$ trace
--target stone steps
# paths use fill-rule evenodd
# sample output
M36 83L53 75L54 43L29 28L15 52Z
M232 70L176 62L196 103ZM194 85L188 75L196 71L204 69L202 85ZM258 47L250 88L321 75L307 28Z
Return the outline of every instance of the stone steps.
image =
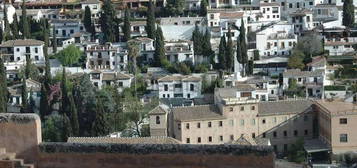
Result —
M34 165L32 164L24 164L24 160L22 159L17 159L16 157L16 153L7 153L5 148L0 148L0 167L3 166L13 168L34 168Z

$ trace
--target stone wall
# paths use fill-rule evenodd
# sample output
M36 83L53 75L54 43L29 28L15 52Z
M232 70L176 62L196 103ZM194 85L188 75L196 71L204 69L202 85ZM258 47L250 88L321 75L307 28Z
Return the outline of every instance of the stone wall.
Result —
M81 144L59 143L44 143L40 145L40 157L38 163L38 168L65 168L69 167L76 168L80 168L84 167L93 168L99 167L114 168L118 167L119 164L121 168L184 168L188 167L203 168L218 168L216 167L234 168L238 167L243 168L252 168L256 167L263 168L274 168L274 163L275 155L270 147L227 145L184 145L180 144L158 145L152 145L148 144L142 145L116 144Z
M0 115L0 148L5 148L7 152L12 153L16 153L17 157L25 160L25 163L33 163L37 159L38 149L38 145L42 142L41 131L41 124L40 119L37 115L33 114L15 114L5 113Z

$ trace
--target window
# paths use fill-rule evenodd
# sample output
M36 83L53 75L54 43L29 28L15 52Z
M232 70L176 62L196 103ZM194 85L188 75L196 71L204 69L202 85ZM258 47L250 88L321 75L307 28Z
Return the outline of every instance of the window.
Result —
M273 119L273 123L276 123L277 122L277 118L275 116Z
M200 123L198 121L197 126L197 128L200 128Z
M340 124L347 124L347 118L340 118Z
M38 53L38 48L36 46L35 51L35 53Z
M287 131L285 131L283 133L285 138L286 136L287 138Z
M230 140L234 140L234 135L230 135Z
M118 82L118 86L121 87L123 87L123 82Z
M39 56L35 56L35 60L38 61L39 60Z
M190 129L190 127L189 123L186 123L186 129Z
M252 125L255 125L255 119L252 119Z
M156 116L156 124L160 124L160 116Z
M263 118L262 123L265 124L266 122L265 118L264 120Z
M252 133L252 138L255 138L256 137L255 133Z
M348 142L348 135L346 134L340 134L340 142Z
M276 138L277 136L277 132L275 130L273 133L273 137Z
M230 112L233 112L233 107L228 108L230 109Z
M212 125L212 123L210 122L208 122L208 127L211 127Z
M221 134L220 139L220 141L223 141L223 136Z
M304 130L304 135L308 135L308 130Z
M190 138L186 138L186 143L190 143Z
M263 133L262 136L264 138L266 138L266 133Z
M288 145L286 144L284 144L284 152L287 152L288 150Z
M304 115L304 121L308 121L308 116L306 115Z
M174 87L177 88L182 88L182 84L175 84Z
M181 124L179 122L178 126L178 130L181 130Z
M240 125L243 126L244 126L244 119L241 119L240 121Z
M190 84L190 91L194 91L194 84Z
M289 8L293 8L293 4L291 2L289 5Z
M219 121L219 127L222 127L223 125L223 121Z
M208 142L212 142L212 136L209 136L208 138Z
M164 86L164 91L168 91L168 85L166 83Z
M255 106L251 106L251 110L255 110Z
M298 136L298 131L296 130L294 130L294 136Z
M201 137L198 137L197 142L197 143L201 143Z

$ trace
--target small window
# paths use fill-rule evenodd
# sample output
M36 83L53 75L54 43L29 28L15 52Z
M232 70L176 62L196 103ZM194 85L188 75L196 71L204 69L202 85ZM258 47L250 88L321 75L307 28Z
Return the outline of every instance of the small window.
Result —
M219 121L219 127L222 127L223 125L223 121Z
M273 137L276 138L277 136L277 132L275 130L273 133Z
M308 135L308 130L304 130L304 135Z
M252 133L252 138L255 138L256 137L255 133Z
M229 108L230 112L233 112L233 107L231 107Z
M265 124L266 122L265 118L264 120L263 118L262 123Z
M234 141L232 140L234 140L234 135L230 135L230 140Z
M208 138L208 142L212 142L212 136L209 136Z
M306 115L304 115L304 121L308 121L308 116Z
M241 106L240 109L240 111L244 111L244 106Z
M298 131L296 130L294 130L294 136L298 136Z
M255 106L251 106L251 110L255 110Z
M197 123L197 128L200 128L200 122Z
M181 124L179 122L178 126L178 130L181 130Z
M287 138L287 131L285 131L283 133L285 138L286 136Z
M347 124L347 118L340 118L340 124Z
M345 142L343 143L348 142L348 135L346 134L340 134L340 142Z
M223 136L221 134L220 139L220 141L223 141Z
M252 119L252 125L255 125L255 119Z
M190 129L190 127L189 123L186 123L186 129Z
M190 143L190 138L186 138L186 143Z
M201 137L198 137L197 142L197 143L201 143Z
M208 122L208 127L212 127L212 123L210 122Z
M240 121L240 125L243 126L244 126L244 119L241 119Z
M160 124L160 116L156 116L156 124Z
M266 138L266 133L263 133L262 136L264 138Z

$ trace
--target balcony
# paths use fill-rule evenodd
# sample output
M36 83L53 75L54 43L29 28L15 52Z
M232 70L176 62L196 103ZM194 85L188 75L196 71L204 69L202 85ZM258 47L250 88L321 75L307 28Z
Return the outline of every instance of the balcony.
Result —
M259 99L255 99L247 97L243 97L245 98L224 98L223 97L222 102L224 105L228 105L243 104L249 104L258 103L259 101Z

